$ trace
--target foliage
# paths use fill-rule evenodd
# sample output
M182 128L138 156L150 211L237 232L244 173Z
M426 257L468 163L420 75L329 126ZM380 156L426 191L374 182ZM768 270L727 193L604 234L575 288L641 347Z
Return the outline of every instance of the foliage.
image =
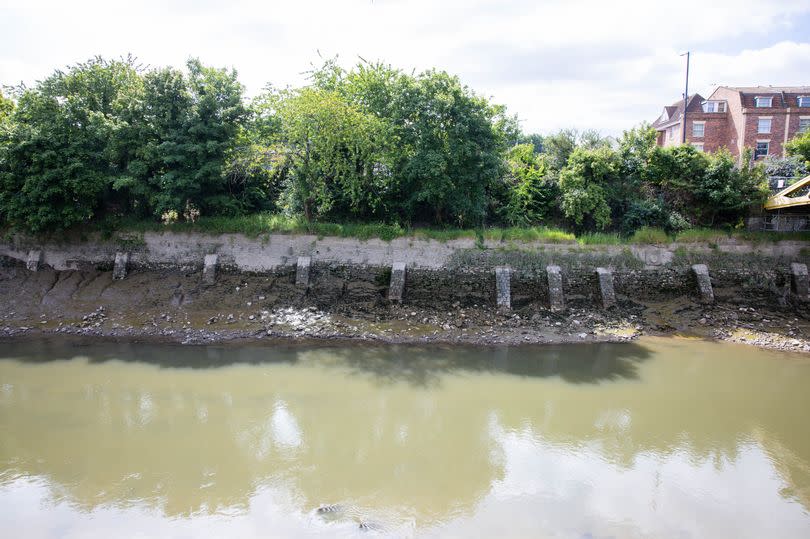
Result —
M563 130L551 135L522 134L516 117L466 86L456 77L436 69L410 74L382 63L361 62L347 71L333 58L310 71L307 86L280 90L271 87L248 103L234 71L209 67L191 59L183 69L143 68L130 57L118 60L93 59L58 71L33 87L14 90L13 100L0 95L0 223L31 232L59 230L87 222L100 226L152 220L153 226L235 228L258 233L269 230L304 230L320 234L393 237L412 233L442 239L458 237L501 240L574 241L573 229L584 244L614 243L639 231L661 230L670 235L697 226L735 228L752 205L764 200L766 173L806 173L807 135L788 144L794 157L741 167L729 153L703 154L690 146L656 147L656 133L646 123L629 130L616 140L593 131ZM411 232L411 225L427 226Z
M104 210L105 197L113 182L125 171L133 146L128 121L142 88L142 84L131 59L110 62L97 58L71 67L65 72L57 71L34 88L23 91L11 118L16 125L10 134L3 155L0 173L0 213L8 223L33 231L67 227L90 219ZM115 198L110 196L109 203L114 204Z
M669 243L671 239L664 230L659 228L647 227L642 227L635 232L630 238L630 243L639 244L664 244Z
M764 173L769 178L777 177L782 178L799 178L808 175L808 163L797 155L793 155L785 157L772 155L767 157L763 160Z
M795 156L805 161L806 167L810 168L810 131L806 131L806 132L799 134L785 144L785 150L789 156Z
M295 209L301 208L307 221L328 213L336 201L343 202L356 214L364 210L374 210L380 202L380 190L386 187L379 182L387 175L377 166L380 149L382 128L379 120L372 115L359 110L334 91L314 88L305 88L280 94L277 109L281 127L282 150L290 176L290 189L287 202Z
M607 187L615 178L619 170L619 161L616 153L606 147L596 149L577 148L571 155L566 166L560 173L560 187L562 195L562 209L566 217L573 220L578 227L604 229L611 223L610 208L607 198Z
M544 221L554 213L559 193L559 189L555 181L548 175L544 157L535 153L532 144L519 144L506 152L506 173L493 185L490 195L495 214L504 222L512 226L529 226Z

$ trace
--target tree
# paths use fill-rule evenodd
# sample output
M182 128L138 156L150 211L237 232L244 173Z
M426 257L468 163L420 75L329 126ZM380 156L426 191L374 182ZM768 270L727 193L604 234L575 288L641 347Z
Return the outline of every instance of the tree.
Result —
M516 120L506 115L504 109L475 94L455 77L444 72L427 71L417 75L409 75L380 63L362 63L347 73L328 61L323 70L314 72L312 78L315 86L323 90L337 92L358 110L371 115L379 120L383 131L380 164L386 174L381 175L380 204L391 219L397 216L407 221L417 220L468 225L482 222L487 207L486 189L503 171L503 162L501 153L509 141L517 140Z
M95 58L89 61L69 67L65 72L57 71L35 87L22 92L12 118L16 126L9 136L0 173L0 212L8 223L34 231L63 228L85 221L105 211L115 211L115 199L111 192L112 182L125 171L131 148L125 141L129 133L129 115L141 91L141 82L132 58L114 62Z
M561 171L566 165L570 156L577 147L578 133L575 129L561 130L554 134L544 137L543 142L543 152L548 158L548 163L551 169L555 171Z
M805 161L807 167L810 168L810 131L807 131L796 136L791 140L785 144L785 148L788 155L793 156L797 156Z
M158 155L163 167L160 173L160 189L157 199L156 213L174 212L180 218L189 218L198 212L202 215L239 214L244 209L228 194L224 170L226 156L233 147L237 133L245 121L247 112L242 100L243 89L234 70L218 69L204 66L199 60L193 59L187 62L188 74L184 86L175 75L167 74L167 96L178 96L177 122L167 122L163 139L158 146ZM163 106L173 106L171 102Z
M603 147L596 149L577 148L571 155L566 166L560 173L560 189L562 193L562 208L565 216L573 220L578 227L604 229L611 223L611 213L607 195L607 186L615 180L620 168L618 157L610 148Z
M751 205L763 203L769 192L766 177L761 166L747 167L749 166L737 167L735 158L725 149L709 155L708 165L704 174L694 178L693 189L698 211L694 212L701 217L703 224L711 226L721 222L733 224L745 215Z
M506 154L507 171L493 188L490 194L491 202L495 207L495 211L503 221L513 226L526 226L536 224L549 218L554 211L559 193L559 189L555 181L548 177L544 156L536 155L533 144L527 143L512 147Z
M10 121L14 108L14 102L8 98L3 95L2 91L0 91L0 125Z
M799 178L808 175L808 163L801 157L797 155L793 155L785 157L771 155L766 157L763 161L765 175L769 178Z
M284 155L291 179L287 196L293 210L300 208L308 222L332 210L336 200L344 197L353 212L377 205L375 178L382 172L376 168L378 152L380 128L379 121L349 104L337 92L312 88L305 88L297 91L284 92L278 97L277 112L280 121Z

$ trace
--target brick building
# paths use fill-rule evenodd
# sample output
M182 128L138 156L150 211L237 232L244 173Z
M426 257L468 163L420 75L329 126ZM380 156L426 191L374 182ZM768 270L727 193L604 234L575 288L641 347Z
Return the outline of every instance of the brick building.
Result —
M703 151L712 152L724 147L738 157L746 147L753 149L757 158L769 155L784 155L783 144L799 133L810 130L810 86L798 87L731 87L719 86L706 100L698 94L691 95L687 102L685 120L686 126L686 142ZM670 106L665 107L663 113L653 124L658 133L657 145L664 146L681 144L684 124L684 104L682 100Z

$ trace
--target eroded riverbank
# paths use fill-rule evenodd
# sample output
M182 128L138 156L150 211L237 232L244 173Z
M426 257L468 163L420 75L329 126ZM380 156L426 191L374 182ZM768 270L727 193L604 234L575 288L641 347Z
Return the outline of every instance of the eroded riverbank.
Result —
M810 323L804 303L765 301L762 296L718 289L719 302L706 306L693 296L661 291L642 298L621 294L616 309L597 309L587 297L572 297L566 310L554 313L539 300L522 299L510 313L499 313L489 301L490 291L475 290L473 282L465 301L463 290L445 298L438 289L432 296L394 305L385 299L386 283L382 280L323 277L315 289L304 292L297 288L291 275L221 274L214 286L203 286L197 273L167 270L134 271L124 280L113 280L110 271L28 271L20 267L0 267L0 293L5 307L0 316L0 336L26 338L54 335L72 335L192 343L281 339L356 340L395 343L466 343L482 345L628 341L645 335L681 335L731 341L784 350L810 351Z

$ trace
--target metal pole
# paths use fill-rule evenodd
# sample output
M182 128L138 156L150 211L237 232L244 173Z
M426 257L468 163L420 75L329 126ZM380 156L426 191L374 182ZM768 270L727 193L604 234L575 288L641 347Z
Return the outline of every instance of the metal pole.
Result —
M690 53L688 50L685 54L687 59L686 70L686 79L684 97L684 107L682 118L683 118L682 129L682 143L686 143L686 130L687 126L686 119L687 115L688 95L689 70L690 58ZM684 54L680 55L684 57Z

